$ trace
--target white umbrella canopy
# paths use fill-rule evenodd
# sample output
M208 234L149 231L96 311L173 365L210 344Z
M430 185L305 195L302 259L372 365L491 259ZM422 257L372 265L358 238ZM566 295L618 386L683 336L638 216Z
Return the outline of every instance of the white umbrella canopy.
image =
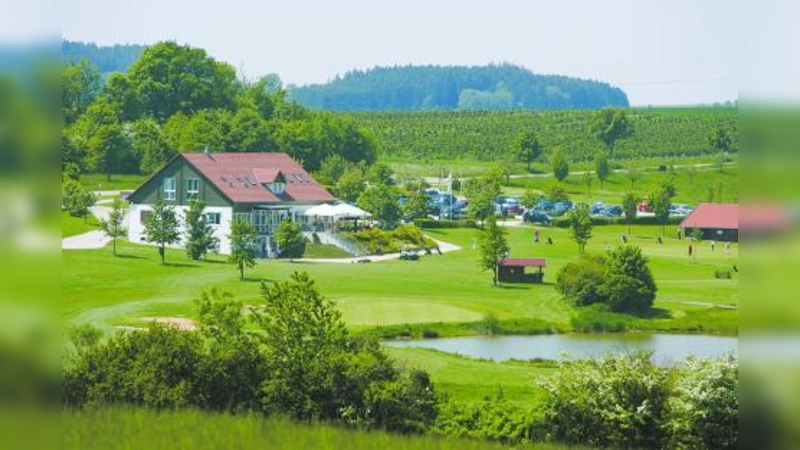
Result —
M333 207L334 212L336 217L360 218L371 217L370 213L359 208L345 203L341 203Z
M330 217L337 215L335 211L333 206L329 204L321 204L308 209L304 212L304 216Z

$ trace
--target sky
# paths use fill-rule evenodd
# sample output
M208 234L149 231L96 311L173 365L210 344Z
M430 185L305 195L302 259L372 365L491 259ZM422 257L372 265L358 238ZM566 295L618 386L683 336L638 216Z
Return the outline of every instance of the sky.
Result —
M149 44L166 39L204 48L215 58L229 62L249 78L276 72L286 84L322 83L353 69L365 69L380 65L433 64L479 65L494 62L506 62L521 65L535 72L601 80L624 89L632 105L676 105L720 102L738 98L741 75L737 76L742 49L739 31L741 0L542 0L413 0L395 1L367 0L289 0L281 1L211 0L68 0L58 3L63 38L100 44L129 43ZM768 2L800 3L787 0L762 0Z

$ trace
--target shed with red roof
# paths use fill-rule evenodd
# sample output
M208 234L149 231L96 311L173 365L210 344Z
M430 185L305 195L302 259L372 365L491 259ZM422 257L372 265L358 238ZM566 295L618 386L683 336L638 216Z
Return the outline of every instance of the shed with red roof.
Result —
M738 204L724 203L701 203L682 221L681 226L684 230L686 236L690 235L692 230L696 228L701 230L703 234L703 239L710 240L738 242L739 222L739 211Z
M535 283L542 283L544 274L543 269L547 263L544 258L519 258L515 259L509 258L501 259L498 265L498 280L502 282ZM526 274L524 270L528 267L533 267L538 268L537 272Z

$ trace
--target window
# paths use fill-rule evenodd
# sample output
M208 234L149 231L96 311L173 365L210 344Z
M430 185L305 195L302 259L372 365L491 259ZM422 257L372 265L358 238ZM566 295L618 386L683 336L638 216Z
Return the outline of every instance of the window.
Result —
M272 182L274 183L270 183L269 188L272 192L276 194L280 194L284 193L285 189L285 183L281 182Z
M140 223L145 226L148 222L153 213L152 211L148 210L141 210L140 213Z
M187 179L187 188L186 192L187 200L197 199L199 197L200 179Z
M176 178L165 178L163 186L164 196L164 200L176 200Z
M206 213L206 222L207 224L216 225L220 225L221 221L221 214L216 212L208 212L210 213Z

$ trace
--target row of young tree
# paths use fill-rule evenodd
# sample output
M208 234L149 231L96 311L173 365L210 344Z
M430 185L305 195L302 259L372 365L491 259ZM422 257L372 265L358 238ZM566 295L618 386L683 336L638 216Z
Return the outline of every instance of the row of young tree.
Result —
M67 61L62 71L62 171L75 176L81 173L152 173L177 152L209 150L214 151L281 151L289 153L308 170L317 170L327 156L338 155L351 162L370 164L375 161L375 143L354 120L328 113L312 112L288 100L277 76L267 76L253 82L238 78L233 67L208 56L204 50L169 42L149 46L125 73L113 73L104 82L95 68L85 59Z
M143 332L120 332L104 341L99 330L84 326L70 330L72 346L64 352L62 402L69 409L113 404L153 408L195 408L241 414L281 415L304 421L324 421L362 429L382 429L402 433L423 433L489 439L513 445L549 441L594 447L732 449L738 446L738 360L733 356L716 360L690 359L674 367L656 367L648 353L605 357L595 360L560 362L553 376L540 380L541 400L534 405L506 401L502 396L473 404L460 403L438 394L426 371L399 369L374 339L350 335L332 301L323 296L306 273L294 273L289 280L261 285L261 303L250 307L217 290L203 293L197 301L198 330L186 331L156 323Z
M722 150L709 143L709 136L719 129L727 136L727 152L736 153L739 147L738 114L736 108L656 109L621 109L612 108L596 111L436 112L378 112L350 114L366 131L375 137L380 158L402 161L468 160L513 162L520 159L514 149L520 135L529 131L535 134L545 155L561 147L570 162L590 162L599 150L605 151L609 157L618 160L645 158L678 158L684 156L716 155ZM619 119L623 116L635 133L625 137L623 122ZM606 128L601 132L594 126L598 123L606 123Z

